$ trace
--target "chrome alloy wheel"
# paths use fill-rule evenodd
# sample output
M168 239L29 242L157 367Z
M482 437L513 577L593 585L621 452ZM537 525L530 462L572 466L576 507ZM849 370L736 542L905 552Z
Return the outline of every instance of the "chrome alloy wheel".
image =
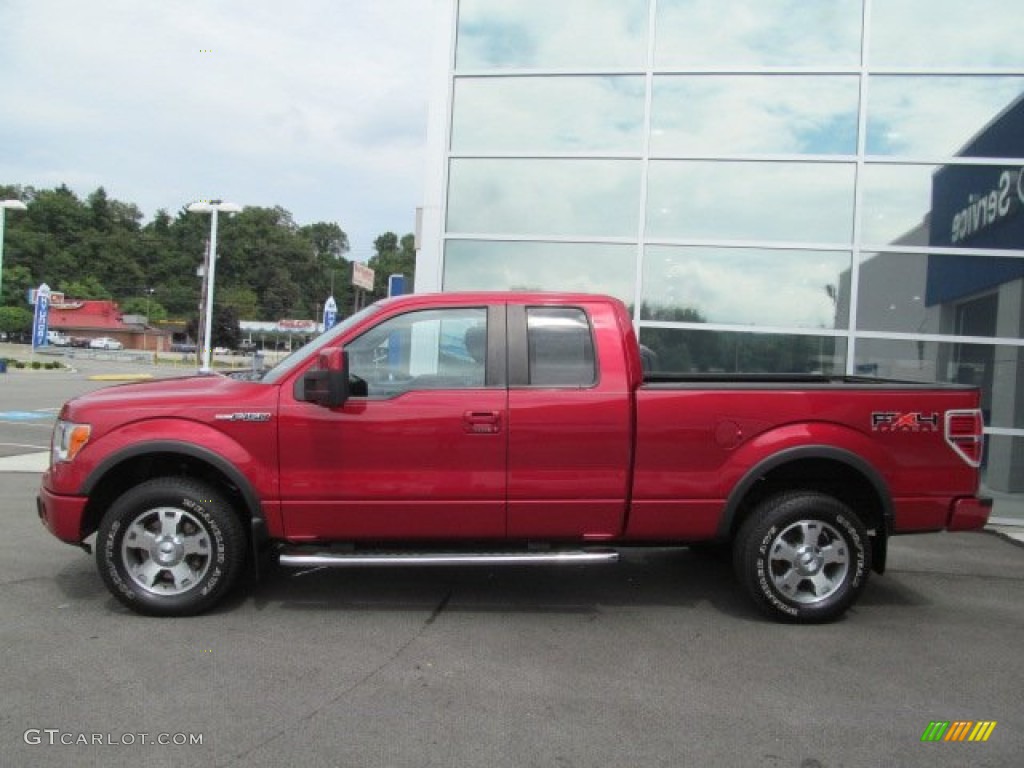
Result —
M182 509L171 507L159 507L142 512L129 525L122 540L121 555L129 576L136 584L149 592L160 595L177 595L188 591L201 582L211 565L211 546L210 533L197 517Z
M850 567L850 554L847 544L836 528L827 523L816 520L799 520L786 527L770 543L768 557L771 579L775 588L788 599L800 604L811 604L820 602L828 598L842 587Z

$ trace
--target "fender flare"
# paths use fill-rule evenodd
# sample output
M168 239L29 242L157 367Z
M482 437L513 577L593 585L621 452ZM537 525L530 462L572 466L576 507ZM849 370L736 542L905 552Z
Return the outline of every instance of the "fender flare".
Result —
M251 545L255 554L268 539L266 520L260 499L248 478L228 460L214 452L187 442L174 440L156 440L131 445L107 456L92 470L83 482L79 490L82 495L89 496L98 484L118 465L128 460L154 453L167 453L185 455L210 465L227 477L239 490L250 514L251 524Z
M860 456L847 450L826 445L808 445L785 449L762 460L746 473L729 494L717 532L720 538L727 539L743 500L754 486L764 475L781 466L797 461L811 459L825 459L846 465L863 476L870 483L881 502L882 508L883 529L879 538L885 539L892 534L894 513L892 499L881 473L872 465Z

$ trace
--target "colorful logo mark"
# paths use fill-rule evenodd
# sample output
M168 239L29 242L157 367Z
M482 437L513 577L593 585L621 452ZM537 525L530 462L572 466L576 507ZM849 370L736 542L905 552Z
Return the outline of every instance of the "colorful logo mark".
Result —
M984 742L988 740L997 724L997 721L931 721L921 736L921 742L936 742L940 741L953 742L969 741L974 742Z

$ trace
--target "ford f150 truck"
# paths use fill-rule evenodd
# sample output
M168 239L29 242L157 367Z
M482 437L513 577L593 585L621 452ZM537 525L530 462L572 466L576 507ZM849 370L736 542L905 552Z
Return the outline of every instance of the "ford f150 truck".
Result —
M377 302L306 345L267 372L242 378L208 375L111 387L70 400L59 414L37 504L40 519L57 538L82 546L94 532L97 565L110 591L141 614L189 615L211 608L238 582L247 562L258 568L271 554L284 567L611 562L622 547L730 545L738 580L759 607L779 620L825 622L843 614L864 590L870 571L883 572L889 536L919 532L979 529L987 522L991 502L977 495L984 438L976 388L812 375L669 375L644 370L655 356L639 347L627 309L618 299L589 295L529 293L411 295Z

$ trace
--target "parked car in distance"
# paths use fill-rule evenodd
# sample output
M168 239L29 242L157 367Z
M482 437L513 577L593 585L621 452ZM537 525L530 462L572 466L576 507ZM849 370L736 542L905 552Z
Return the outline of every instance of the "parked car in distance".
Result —
M195 353L197 349L197 345L193 343L177 342L171 344L170 349L171 352L186 353Z
M108 337L98 337L91 340L88 347L95 349L116 350L123 350L123 344L118 340Z
M77 348L89 348L91 340L87 337L70 337L70 346Z
M70 346L72 340L67 335L55 330L47 331L47 344L54 346Z

